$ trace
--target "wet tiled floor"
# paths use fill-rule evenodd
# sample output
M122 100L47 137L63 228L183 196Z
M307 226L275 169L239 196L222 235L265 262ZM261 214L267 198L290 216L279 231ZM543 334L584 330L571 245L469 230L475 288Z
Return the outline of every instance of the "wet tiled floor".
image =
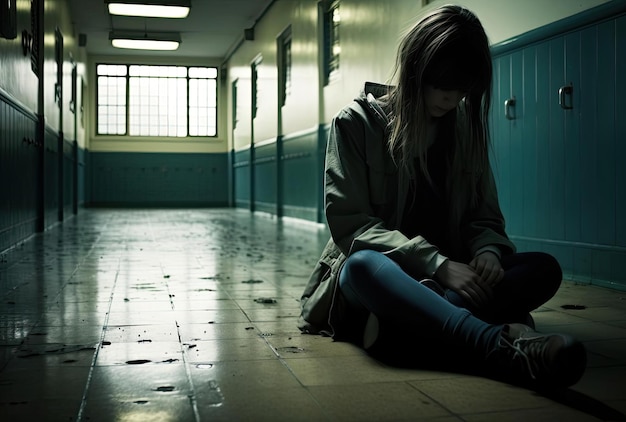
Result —
M316 336L301 335L296 327L300 293L329 233L321 226L230 209L200 210L116 210L88 209L41 235L36 236L0 256L0 421L9 421L369 421L487 421L626 420L626 292L565 282L555 298L533 314L539 330L571 332L585 342L589 352L588 370L580 382L564 392L545 394L475 376L385 365L355 346ZM562 305L585 305L586 309L563 309Z

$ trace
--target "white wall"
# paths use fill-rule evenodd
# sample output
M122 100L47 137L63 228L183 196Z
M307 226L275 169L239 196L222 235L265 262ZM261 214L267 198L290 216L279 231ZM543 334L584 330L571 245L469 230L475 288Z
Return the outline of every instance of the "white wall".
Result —
M246 122L240 121L240 137L232 140L229 95L231 81L241 77L240 95L246 95L246 85L249 81L250 63L257 54L263 54L260 91L263 95L259 117L256 121L254 137L258 141L275 138L282 129L278 127L276 37L291 23L293 33L293 90L283 111L282 133L288 134L313 128L319 124L329 122L333 115L356 95L366 80L386 82L393 67L397 45L402 34L426 11L451 1L437 0L423 8L420 0L341 0L341 35L342 50L340 76L328 87L319 87L318 56L317 0L278 0L255 27L255 41L246 41L233 55L228 66L228 78L218 85L219 105L218 138L192 139L117 139L109 137L96 137L94 133L95 121L93 64L102 58L91 58L87 66L83 49L78 47L66 0L45 0L44 76L45 80L43 107L47 125L56 130L62 130L68 139L77 140L80 146L96 151L179 152L223 152L247 145L252 134L245 131ZM600 0L455 0L477 13L492 43L497 43L528 31L609 1ZM14 40L0 39L0 89L32 112L37 112L37 78L31 70L30 57L22 54L21 33L24 29L30 30L30 0L17 0L18 18L18 38ZM86 84L84 127L79 124L75 134L69 106L71 91L71 77L70 52L79 66L79 93L81 80ZM56 80L56 64L54 60L54 28L61 27L65 43L63 123L59 122L58 108L54 101L54 84ZM202 65L220 65L220 60L207 58ZM193 64L182 58L176 62ZM240 109L245 106L245 101L239 100Z
M78 142L81 147L85 146L84 130L79 124L75 132L74 125L74 115L70 111L69 105L72 91L72 58L77 65L78 80L86 80L85 55L83 49L78 48L67 0L46 0L44 4L44 38L42 54L44 63L41 72L44 82L43 103L41 104L47 127L55 131L62 131L66 140ZM34 114L39 113L38 90L38 78L31 69L30 51L24 56L22 45L22 34L24 30L31 32L31 0L17 0L17 20L18 30L17 38L13 40L0 39L0 88L15 101ZM55 87L57 80L57 66L55 58L55 31L58 26L63 36L64 45L63 66L63 102L61 106L63 113L63 122L60 121L60 109L54 97Z
M473 11L481 19L491 43L495 44L529 31L610 1L611 0L455 0L454 3L462 5ZM446 0L436 0L423 9L429 10L451 2Z
M324 88L324 122L328 122L336 112L358 94L365 81L388 82L394 65L397 47L402 36L422 17L434 8L450 3L460 4L473 11L480 19L492 45L609 1L604 0L436 0L423 8L420 0L342 0L340 4L341 18L340 37L341 41L340 78Z
M228 90L233 80L238 80L237 118L238 122L232 142L235 150L246 148L250 143L250 137L253 136L256 143L276 139L280 131L287 134L316 128L319 120L317 111L318 97L318 67L317 2L309 0L283 0L275 3L255 28L255 40L244 42L229 61ZM282 129L278 124L278 90L277 39L290 24L292 29L292 90L282 110ZM254 123L254 134L250 133L251 119L250 105L251 63L258 57L263 57L259 68L258 113ZM229 113L229 129L232 117Z
M30 30L30 0L17 0L17 31L18 35L16 39L8 40L4 38L0 38L0 88L18 102L28 109L34 112L37 110L37 78L31 70L30 55L23 56L21 33L24 29Z

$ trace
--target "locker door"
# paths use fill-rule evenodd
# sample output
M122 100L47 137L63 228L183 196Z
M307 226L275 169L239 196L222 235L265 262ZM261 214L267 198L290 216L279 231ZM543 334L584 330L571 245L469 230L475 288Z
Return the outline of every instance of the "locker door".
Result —
M524 52L520 50L495 59L494 64L494 86L491 116L493 151L492 165L497 184L500 204L507 224L507 232L511 235L518 236L523 235L524 207L524 185L527 181L527 172L532 170L522 157L525 146L524 133L524 99L523 95L524 79Z
M615 21L615 39L616 43L615 48L616 55L615 78L615 134L616 148L615 152L616 162L616 178L617 184L615 192L616 202L615 213L616 211L616 225L615 229L616 241L616 245L620 247L626 247L626 167L624 164L626 161L626 120L624 117L624 105L623 100L626 99L626 79L622 76L626 74L626 36L626 16L623 16ZM622 269L621 278L626 279L624 274L626 270ZM616 265L615 268L623 268L623 265Z
M564 42L565 65L563 87L571 86L571 94L564 93L559 98L565 102L564 107L573 107L569 109L563 109L564 163L564 177L565 181L564 196L564 236L567 241L579 242L583 240L581 232L581 188L582 183L581 168L584 162L581 152L580 124L582 116L581 99L583 87L581 81L581 32L575 32L565 35Z
M552 240L565 240L565 225L564 221L565 207L565 157L564 124L566 115L571 115L575 110L571 105L571 95L566 93L572 89L571 82L565 80L565 38L561 36L546 42L549 49L549 57L547 77L548 89L544 94L546 98L548 114L546 119L544 136L539 140L544 146L544 155L545 171L542 178L545 189L544 196L547 200L543 203L542 214L543 223L542 237Z
M493 63L493 93L492 106L490 114L491 118L490 123L492 132L492 154L491 161L499 197L500 206L510 228L515 227L515 218L511 215L510 198L510 156L509 152L510 138L510 125L503 109L505 102L509 101L511 95L510 90L510 56L508 54L495 59ZM515 109L511 104L507 103L507 107L510 106L509 112L513 114Z

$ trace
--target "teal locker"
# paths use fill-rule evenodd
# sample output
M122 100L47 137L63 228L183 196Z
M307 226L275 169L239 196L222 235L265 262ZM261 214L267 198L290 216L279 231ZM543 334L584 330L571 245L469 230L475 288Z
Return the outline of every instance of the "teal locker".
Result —
M562 265L567 278L626 289L626 270L622 263L626 257L626 171L623 166L626 156L626 120L620 114L620 99L624 97L626 84L621 76L626 74L626 3L611 2L591 10L528 33L493 47L494 67L494 93L491 120L494 143L493 158L501 205L507 221L507 231L521 250L542 250L553 254Z

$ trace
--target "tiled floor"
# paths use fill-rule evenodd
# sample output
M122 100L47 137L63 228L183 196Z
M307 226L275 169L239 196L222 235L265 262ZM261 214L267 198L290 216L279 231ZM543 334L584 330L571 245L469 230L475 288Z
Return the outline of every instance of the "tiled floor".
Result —
M301 335L296 328L301 290L328 234L322 227L233 210L82 210L78 216L0 256L0 421L293 421L302 420L369 421L501 421L518 420L549 421L626 420L626 293L565 282L555 298L534 314L538 329L567 331L576 335L589 347L589 367L583 379L571 389L548 396L485 378L429 370L386 366L354 346L320 337ZM586 305L586 309L562 309L562 305Z

